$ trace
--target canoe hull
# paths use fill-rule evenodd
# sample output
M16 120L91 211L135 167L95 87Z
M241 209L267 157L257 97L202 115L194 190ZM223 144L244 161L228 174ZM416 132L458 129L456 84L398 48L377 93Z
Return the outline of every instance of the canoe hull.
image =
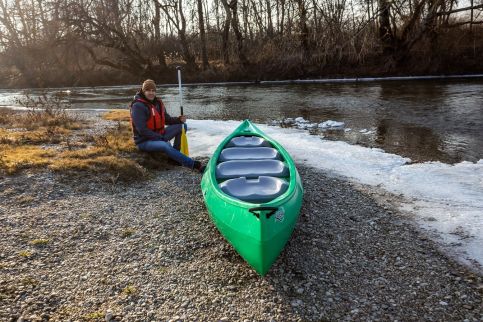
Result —
M223 141L208 164L201 183L202 190L206 206L212 220L223 236L248 263L261 275L265 275L277 258L289 240L297 221L303 200L303 189L300 177L289 155L280 145L266 136L248 121L244 121L240 127ZM255 135L262 136L283 153L284 157L290 168L290 186L288 191L281 196L269 202L261 204L255 204L241 201L224 194L218 187L218 183L214 174L219 153L228 140L241 133L245 135Z

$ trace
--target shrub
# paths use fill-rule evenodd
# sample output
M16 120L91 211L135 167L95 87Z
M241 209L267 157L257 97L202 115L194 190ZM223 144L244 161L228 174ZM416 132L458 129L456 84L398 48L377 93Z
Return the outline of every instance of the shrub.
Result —
M76 128L79 126L77 117L73 114L66 111L70 108L70 104L65 98L65 94L60 92L50 96L43 94L37 97L33 97L26 94L24 98L19 98L16 100L17 104L26 107L28 111L25 113L19 113L17 120L17 124L28 129L35 129L39 127L53 127Z

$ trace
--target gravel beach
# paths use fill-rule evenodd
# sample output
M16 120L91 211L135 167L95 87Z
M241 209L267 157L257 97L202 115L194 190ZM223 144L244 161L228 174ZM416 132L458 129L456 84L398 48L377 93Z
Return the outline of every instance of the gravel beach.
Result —
M403 321L483 321L482 299L483 287L482 277L444 255L434 243L406 217L391 209L377 204L370 194L362 192L343 180L333 178L320 171L298 165L305 189L304 205L292 238L268 274L262 278L253 271L221 236L209 218L202 199L199 174L177 167L155 173L154 178L141 183L114 185L94 179L86 180L74 179L48 172L23 173L0 178L0 321L339 321L343 320L376 321L398 320Z

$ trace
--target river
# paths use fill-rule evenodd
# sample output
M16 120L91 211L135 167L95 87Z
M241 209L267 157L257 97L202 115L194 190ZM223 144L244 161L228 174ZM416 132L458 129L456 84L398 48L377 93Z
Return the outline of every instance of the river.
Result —
M475 162L483 158L483 79L467 80L435 80L387 81L352 83L344 83L273 85L190 86L184 87L184 102L185 114L194 119L233 120L251 119L259 123L276 123L289 118L301 117L312 123L321 123L328 120L344 122L344 127L336 129L313 128L310 133L331 140L338 140L362 146L380 148L387 152L409 158L414 162L437 161L454 164L463 161ZM16 106L15 98L28 94L35 96L44 92L50 95L62 91L73 109L108 109L127 108L130 99L136 91L137 86L114 86L107 87L48 89L0 90L0 106ZM173 86L160 88L158 92L164 100L168 110L173 115L178 115L178 88Z

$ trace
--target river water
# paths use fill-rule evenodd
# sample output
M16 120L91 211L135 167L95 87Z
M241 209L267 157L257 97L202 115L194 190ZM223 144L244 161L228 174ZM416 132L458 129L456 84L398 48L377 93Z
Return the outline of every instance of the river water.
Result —
M313 128L310 133L331 140L339 140L368 147L374 147L409 158L414 162L439 161L446 163L457 163L463 161L475 162L483 158L483 80L390 81L355 83L338 83L295 85L184 86L184 110L190 119L239 120L249 118L258 123L276 123L289 118L301 117L313 123L319 123L329 120L344 122L344 128L324 130ZM126 108L138 86L116 86L110 87L79 88L36 90L0 90L0 106L15 106L15 98L25 94L38 95L44 91L49 95L62 91L74 109L111 109ZM172 115L179 115L177 87L162 87L158 92Z

